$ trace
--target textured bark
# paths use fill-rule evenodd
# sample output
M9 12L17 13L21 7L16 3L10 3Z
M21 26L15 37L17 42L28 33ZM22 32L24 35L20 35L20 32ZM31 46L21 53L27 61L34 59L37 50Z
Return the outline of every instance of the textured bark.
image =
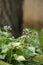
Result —
M42 27L43 29L43 0L0 0L0 26L2 27L4 25L11 25L12 29L12 32L15 37L15 38L21 36L23 23L25 26L41 29Z
M9 25L10 21L7 14L6 13L6 7L5 9L6 4L5 6L3 5L7 3L3 1L6 1L4 0L0 0L0 10L1 8L0 13L0 26Z
M19 37L21 35L22 31L22 14L23 16L22 7L22 0L0 0L0 5L1 3L0 9L1 7L0 14L0 26L7 25L9 25L10 24L12 28L12 32L15 37Z

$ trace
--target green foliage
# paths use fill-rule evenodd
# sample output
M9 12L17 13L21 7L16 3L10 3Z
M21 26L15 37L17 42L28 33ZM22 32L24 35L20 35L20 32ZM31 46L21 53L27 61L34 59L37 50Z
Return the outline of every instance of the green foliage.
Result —
M42 32L41 33L39 32L39 29L38 32L37 31L33 29L31 30L31 29L28 29L27 28L23 30L23 32L26 33L22 35L22 36L16 39L15 39L11 37L11 33L8 31L8 29L0 33L0 60L1 60L0 63L1 63L1 61L2 61L2 64L0 64L0 65L3 65L4 64L4 65L7 65L6 62L13 65L40 65L43 64L43 46L42 46L43 45L43 40L42 43L39 42L39 38L41 40L43 39ZM10 34L10 37L9 34ZM3 33L5 33L3 34ZM40 34L39 34L40 33ZM42 38L41 37L42 37ZM40 38L41 38L41 39ZM3 60L3 61L2 61ZM5 63L5 64L4 63Z
M42 46L43 48L43 28L40 32L40 30L38 31L39 35L40 46Z
M5 62L1 61L0 60L0 65L11 65L13 64L9 64Z

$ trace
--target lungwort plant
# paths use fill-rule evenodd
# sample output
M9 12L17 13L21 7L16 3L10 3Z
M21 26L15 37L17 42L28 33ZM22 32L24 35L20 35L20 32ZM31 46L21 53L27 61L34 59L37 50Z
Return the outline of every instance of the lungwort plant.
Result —
M27 29L27 28L23 30L23 35L20 37L16 39L15 40L13 36L12 38L10 31L9 33L8 28L7 30L3 30L3 33L1 30L0 37L0 65L4 65L2 64L7 65L11 65L9 64L14 65L43 65L43 48L40 43L38 36L38 32L35 30ZM10 33L10 37L9 35Z

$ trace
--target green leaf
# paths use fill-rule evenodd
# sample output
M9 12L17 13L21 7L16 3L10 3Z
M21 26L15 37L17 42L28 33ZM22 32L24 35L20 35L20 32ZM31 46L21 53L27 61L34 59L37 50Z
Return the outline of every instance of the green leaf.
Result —
M35 53L35 47L32 46L30 47L27 48L34 53Z
M34 57L34 61L35 59L38 63L38 65L43 64L43 55L36 55L38 56Z
M34 53L35 50L28 49L24 48L23 51L24 56L27 58L28 58L35 55L35 51Z
M9 64L5 62L1 61L0 60L0 65L11 65L13 64Z
M39 32L38 38L39 36L40 46L42 46L43 48L43 30L39 30L38 32Z
M8 46L6 44L2 44L2 48L0 49L2 49L1 53L6 53L8 50Z
M14 59L20 62L21 61L25 61L25 57L21 55L14 54L13 57L14 55Z
M1 55L0 54L0 59L5 59L6 54L5 56L5 54Z

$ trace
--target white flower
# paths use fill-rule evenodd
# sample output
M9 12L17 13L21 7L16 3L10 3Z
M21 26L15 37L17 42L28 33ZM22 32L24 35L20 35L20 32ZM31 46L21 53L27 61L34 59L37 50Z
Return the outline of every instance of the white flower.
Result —
M10 29L10 26L7 27Z
M4 26L5 31L8 27L9 26Z
M27 37L30 38L29 34Z
M15 38L13 35L12 38Z
M11 26L8 26L8 29L12 30Z
M38 35L38 32L36 32L36 35Z
M2 33L1 29L0 32L1 33Z
M22 35L24 36L21 36L21 38L26 38L26 35Z

